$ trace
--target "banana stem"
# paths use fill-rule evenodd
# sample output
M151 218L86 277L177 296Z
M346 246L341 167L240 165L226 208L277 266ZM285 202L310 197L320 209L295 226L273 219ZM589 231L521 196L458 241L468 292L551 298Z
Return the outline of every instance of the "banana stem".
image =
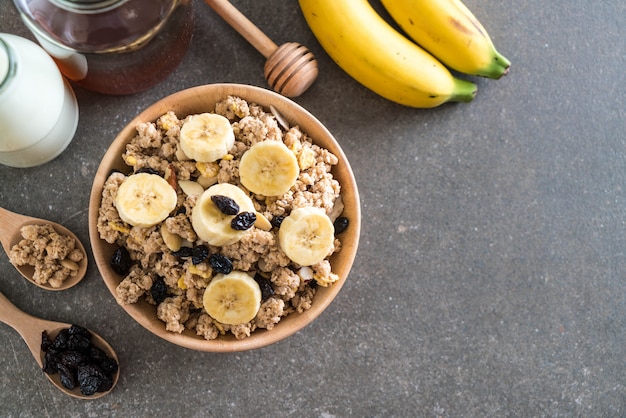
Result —
M489 65L477 74L478 75L494 79L499 79L508 73L511 64L509 60L504 56L498 52L494 50L492 60Z
M503 55L496 51L494 56L494 60L503 68L503 71L501 76L504 75L508 74L510 68L511 62Z
M477 85L473 83L468 81L455 78L454 80L455 84L454 88L453 93L448 100L448 102L471 102L474 98L477 92Z

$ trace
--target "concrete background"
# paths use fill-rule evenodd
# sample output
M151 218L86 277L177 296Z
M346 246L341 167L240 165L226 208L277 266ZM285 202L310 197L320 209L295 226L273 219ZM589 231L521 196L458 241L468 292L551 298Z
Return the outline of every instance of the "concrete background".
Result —
M622 0L591 2L579 0L466 2L490 33L499 50L514 63L509 75L498 81L470 77L480 88L473 103L442 106L431 110L412 109L389 102L356 83L330 60L309 30L295 1L268 0L261 2L233 2L278 44L295 40L315 52L321 69L317 82L296 101L317 116L338 139L353 166L362 199L363 223L359 250L353 270L338 297L315 323L284 341L262 349L236 354L210 354L179 348L148 333L118 306L104 285L90 255L89 275L80 285L65 292L46 292L22 280L3 253L0 257L0 291L21 308L33 315L86 325L110 340L119 352L123 370L117 389L97 401L68 399L49 384L15 330L0 324L0 417L83 416L156 417L173 416L442 417L626 417L626 286L626 198L625 69L626 7ZM76 137L61 157L32 170L0 167L0 203L6 209L58 221L74 231L88 244L88 200L93 177L110 142L128 121L155 100L187 87L214 82L237 82L266 87L262 69L265 59L202 2L195 0L196 24L192 47L175 73L159 85L141 94L122 97L103 96L76 87L81 117ZM30 37L9 0L0 0L0 31Z

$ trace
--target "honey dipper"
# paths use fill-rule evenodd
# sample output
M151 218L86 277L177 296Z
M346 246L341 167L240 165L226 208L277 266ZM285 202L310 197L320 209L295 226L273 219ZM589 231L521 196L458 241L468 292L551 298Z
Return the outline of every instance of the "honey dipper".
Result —
M318 74L318 66L315 57L306 47L294 42L285 43L279 47L227 0L204 0L208 5L229 24L267 59L264 68L264 73L269 85L274 91L287 97L296 97L305 92L315 80Z

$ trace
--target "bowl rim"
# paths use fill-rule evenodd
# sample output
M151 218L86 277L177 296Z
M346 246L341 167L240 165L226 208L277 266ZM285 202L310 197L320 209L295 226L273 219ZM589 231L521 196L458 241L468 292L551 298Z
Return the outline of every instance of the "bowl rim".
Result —
M240 97L250 103L256 103L268 111L271 104L291 123L299 125L303 132L315 131L331 143L322 145L337 156L341 165L341 181L335 177L339 181L345 206L344 213L350 213L350 226L344 233L349 239L342 238L342 250L331 257L331 266L340 279L328 287L318 287L312 307L300 313L294 312L284 317L271 330L257 329L249 337L238 340L231 335L220 336L213 340L206 340L188 329L180 334L165 330L165 323L156 317L142 314L142 307L151 306L141 298L137 303L120 305L128 315L153 334L176 345L195 350L209 352L237 352L256 349L281 341L306 327L325 311L344 285L355 259L360 237L361 219L360 200L356 181L349 162L336 139L318 119L300 105L288 98L265 88L233 83L214 83L187 88L164 97L150 105L129 121L110 144L101 161L94 177L89 200L89 238L97 268L108 289L114 298L116 285L111 278L112 270L102 249L109 249L111 254L114 246L101 239L97 229L97 221L104 183L113 168L129 168L123 162L121 155L126 145L136 134L136 125L141 122L153 121L172 109L180 119L189 114L202 112L197 110L190 111L186 110L189 106L181 105L181 100L192 98L203 102L190 107L206 107L205 111L213 111L216 102L230 95ZM343 263L337 268L333 264L334 257L341 257ZM319 141L311 135L314 144ZM336 166L332 169L335 176ZM321 292L325 297L318 297Z

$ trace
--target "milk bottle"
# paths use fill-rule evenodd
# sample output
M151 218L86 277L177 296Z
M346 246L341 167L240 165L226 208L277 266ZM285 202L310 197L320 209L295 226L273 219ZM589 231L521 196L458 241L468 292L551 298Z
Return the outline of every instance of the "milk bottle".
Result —
M75 134L78 122L78 106L74 93L69 85L64 79L51 57L37 44L25 38L0 32L0 163L12 167L31 167L43 164L53 159L66 149Z

